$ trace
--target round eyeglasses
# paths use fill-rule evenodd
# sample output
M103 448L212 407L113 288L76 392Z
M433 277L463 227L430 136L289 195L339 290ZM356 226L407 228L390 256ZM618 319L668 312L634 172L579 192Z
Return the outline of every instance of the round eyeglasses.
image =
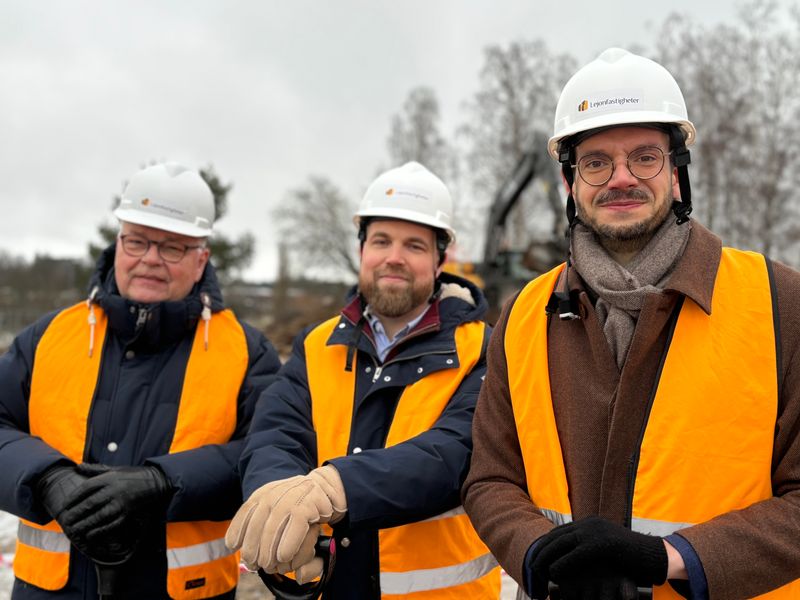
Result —
M662 171L665 161L665 152L657 146L649 146L636 149L629 154L626 159L626 164L629 171L636 179L647 180L654 178ZM607 183L612 177L616 167L615 161L610 157L601 153L592 153L582 157L573 167L576 167L581 178L584 182L592 186L601 186Z
M189 250L203 247L203 245L188 245L169 240L160 242L155 241L133 234L124 234L119 236L124 252L133 257L141 257L147 254L151 245L155 245L160 258L166 262L171 263L177 263L181 261Z

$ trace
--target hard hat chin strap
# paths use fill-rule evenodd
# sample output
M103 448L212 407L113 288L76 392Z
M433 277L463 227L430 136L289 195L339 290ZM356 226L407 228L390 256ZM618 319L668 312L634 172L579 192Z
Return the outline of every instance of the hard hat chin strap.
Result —
M672 162L677 169L680 194L680 201L673 201L672 209L677 218L675 222L679 225L688 221L693 208L691 201L691 190L689 178L688 167L691 161L690 151L685 147L684 136L679 127L671 125L669 129L671 154L672 154Z

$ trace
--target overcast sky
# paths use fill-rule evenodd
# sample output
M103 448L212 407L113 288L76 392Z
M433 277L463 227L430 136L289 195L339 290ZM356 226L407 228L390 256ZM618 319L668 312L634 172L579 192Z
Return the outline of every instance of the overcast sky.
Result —
M169 159L196 168L212 163L223 180L233 182L228 215L216 226L232 236L250 229L257 237L257 258L244 275L251 280L272 280L276 271L275 237L269 211L282 202L288 189L303 184L310 173L326 175L356 199L373 177L378 165L388 165L385 144L391 116L399 111L408 92L419 84L433 87L441 102L446 133L460 121L462 103L476 91L484 46L541 37L553 52L569 52L583 65L607 46L647 46L669 13L675 10L707 26L735 20L735 3L721 0L673 0L669 2L558 0L370 0L112 1L88 0L0 1L0 250L31 258L36 252L83 258L100 222L110 222L111 200L126 180L147 161Z

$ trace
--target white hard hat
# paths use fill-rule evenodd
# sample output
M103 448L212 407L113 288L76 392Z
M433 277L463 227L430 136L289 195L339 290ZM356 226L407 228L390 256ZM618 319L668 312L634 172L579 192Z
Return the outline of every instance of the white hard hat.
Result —
M599 128L628 124L647 123L675 124L682 130L687 148L693 143L696 135L695 126L689 121L683 95L673 76L662 66L651 60L619 48L609 48L573 75L563 88L555 113L554 132L548 143L548 151L553 158L559 159L558 148L561 141L575 134Z
M354 222L359 225L362 218L379 217L403 220L441 229L447 232L451 243L455 238L455 232L452 227L453 207L452 198L445 184L434 174L417 162L408 162L402 166L387 171L377 177L369 186L354 217Z
M210 188L197 172L175 163L164 163L150 166L138 172L133 176L123 192L120 204L113 213L121 221L155 228L192 237L206 237L211 234L215 213L214 198Z

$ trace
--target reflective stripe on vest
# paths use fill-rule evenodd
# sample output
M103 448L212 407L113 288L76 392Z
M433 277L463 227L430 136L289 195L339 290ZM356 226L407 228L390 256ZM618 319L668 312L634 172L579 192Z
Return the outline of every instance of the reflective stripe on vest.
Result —
M771 497L771 463L777 407L776 345L769 278L763 255L724 248L722 253L709 316L688 297L684 300L665 359L642 442L633 495L632 530L662 536ZM543 310L558 280L563 265L529 283L518 297L509 316L504 342L512 403L530 497L555 524L572 521L567 479L552 405L547 350L548 317ZM798 594L799 580L763 596L781 598ZM655 598L680 598L669 585L655 587Z
M88 418L99 372L102 348L87 356L88 325L86 304L81 303L58 314L45 331L36 349L29 404L30 431L77 463L83 460ZM231 312L226 310L213 315L209 324L210 342L206 351L202 326L197 329L186 368L170 454L208 444L220 444L228 441L236 426L238 393L246 373L248 358L247 346L243 330ZM167 523L167 591L171 597L181 600L191 600L216 596L234 588L238 580L238 555L224 547L224 535L229 522L204 522ZM55 522L43 526L21 520L13 571L17 577L44 589L57 590L63 588L69 577L69 542ZM95 307L96 320L95 337L104 343L107 321L103 311Z
M379 531L380 583L382 598L399 598L442 600L446 598L499 598L500 576L496 561L478 537L463 509L459 507L430 519ZM308 383L312 402L312 418L318 441L318 462L345 455L348 449L355 398L355 373L344 371L346 346L326 344L339 319L335 317L311 331L305 341ZM455 337L458 360L454 367L432 373L407 386L401 395L388 433L386 447L401 443L430 429L434 425L458 387L480 359L485 329L484 323L473 322L460 325L456 330Z

